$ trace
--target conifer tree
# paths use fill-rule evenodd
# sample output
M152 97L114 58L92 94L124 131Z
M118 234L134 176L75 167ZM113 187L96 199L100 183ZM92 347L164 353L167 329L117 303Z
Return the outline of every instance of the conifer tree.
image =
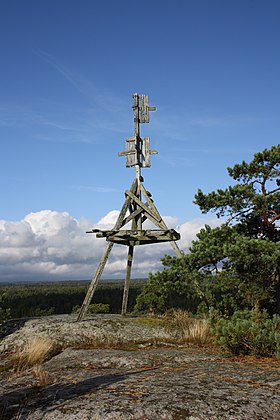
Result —
M227 168L229 175L238 183L223 190L221 189L205 194L199 189L195 197L194 203L198 205L203 214L212 211L216 213L217 217L228 217L227 223L234 222L239 224L240 231L252 237L262 237L277 242L280 238L278 221L280 220L280 145L277 145L263 151L255 154L253 160L248 163L244 161L240 164L236 164L233 168Z
M197 240L193 241L190 253L178 258L165 257L162 262L166 267L163 272L151 275L147 284L139 298L143 306L149 302L151 290L157 290L153 298L153 306L156 307L156 300L160 298L161 308L168 309L168 293L175 290L179 299L184 294L186 303L192 298L199 299L207 311L211 306L228 315L239 309L266 308L271 312L280 313L280 234L279 230L280 216L280 144L255 154L253 160L248 163L244 161L227 170L236 183L223 190L221 189L205 194L200 189L195 197L195 203L199 205L202 213L215 212L218 218L222 218L226 220L220 227L212 229L206 225L197 235Z

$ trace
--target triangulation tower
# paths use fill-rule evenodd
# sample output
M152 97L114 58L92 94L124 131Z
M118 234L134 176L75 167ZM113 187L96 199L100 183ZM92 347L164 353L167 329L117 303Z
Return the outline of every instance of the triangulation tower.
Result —
M148 105L148 96L135 93L133 97L134 102L133 106L134 116L134 136L126 139L126 148L125 152L120 152L119 156L126 156L126 167L135 167L136 171L136 176L129 190L125 191L125 201L119 214L116 224L112 230L104 231L95 229L86 233L95 233L98 238L105 237L108 243L94 275L81 308L77 321L83 320L99 280L101 276L114 243L120 244L128 246L128 252L126 274L123 296L122 309L122 315L126 314L134 248L135 246L162 242L170 242L175 251L178 256L183 255L175 241L180 240L180 235L173 229L168 228L154 204L151 197L151 193L146 190L143 184L143 180L140 169L150 167L150 155L158 152L150 149L150 137L140 137L140 124L149 123L149 112L157 109ZM144 229L143 226L147 220L153 223L156 229ZM123 228L130 223L130 228Z

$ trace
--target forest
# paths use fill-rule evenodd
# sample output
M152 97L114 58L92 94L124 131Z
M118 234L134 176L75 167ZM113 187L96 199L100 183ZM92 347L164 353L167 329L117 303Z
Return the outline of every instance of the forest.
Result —
M2 312L2 320L5 318L15 318L45 316L55 314L70 314L74 308L81 305L85 297L90 281L61 281L59 282L42 282L19 284L0 284L0 296L2 296L1 310ZM100 283L92 299L92 304L104 304L109 305L109 313L120 313L121 311L123 289L124 281L118 280L117 281L103 280ZM128 310L132 311L136 302L136 298L146 281L142 279L136 279L131 282L128 304Z

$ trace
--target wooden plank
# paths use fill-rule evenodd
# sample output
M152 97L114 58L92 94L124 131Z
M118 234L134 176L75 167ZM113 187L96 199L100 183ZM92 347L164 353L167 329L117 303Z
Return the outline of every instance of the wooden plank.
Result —
M132 193L130 191L126 191L126 193L131 199L137 203L137 205L141 207L144 211L146 213L150 214L153 218L159 222L163 219L161 217L158 212L158 214L154 213L152 209L148 208L141 200ZM142 185L143 184L141 184L140 189Z
M149 113L148 98L148 96L146 95L144 95L144 107L145 119L145 123L149 123L150 122Z
M100 238L101 237L107 237L112 235L116 236L123 237L127 235L131 235L136 237L138 235L148 235L157 236L159 237L163 235L171 234L179 237L179 233L178 233L173 229L147 229L143 230L133 229L124 229L118 230L112 229L114 230L102 230L96 231Z
M142 183L140 187L141 189L141 191L148 203L153 210L156 215L161 218L160 223L159 222L160 227L164 229L165 227L167 230L167 226L161 217L160 214L154 204ZM179 257L183 255L183 252L181 251L176 243L177 242L171 241L171 245L173 248L175 252Z
M144 167L149 167L151 166L150 159L150 138L148 137L144 137L143 139L142 156L143 156L142 165Z
M145 96L143 95L142 94L139 98L139 107L140 117L140 121L141 123L145 123L145 108L144 110L145 105L144 100Z
M122 227L124 226L132 220L137 216L142 213L142 208L138 208L138 209L134 211L128 216L123 220L121 228Z
M146 244L151 243L172 241L179 240L181 236L173 229L162 229L160 230L151 229L147 230L115 230L101 231L97 233L97 237L106 237L108 241L112 242L126 245L130 243Z
M138 137L139 135L139 96L136 92L133 96L134 102L133 108L134 112L134 124L135 136Z
M124 317L126 315L127 311L127 307L129 290L131 277L131 273L133 256L134 247L130 245L128 250L127 265L125 282L123 296L122 305L122 309L121 313Z
M131 138L127 138L126 141L126 167L130 167L135 166L136 151L135 146L135 137Z
M153 200L150 198L151 196L146 190L142 183L140 187L141 192L144 196L148 204L153 211L153 213L157 215L157 218L159 222L163 222L163 220L160 214L154 204ZM167 226L166 227L167 229Z

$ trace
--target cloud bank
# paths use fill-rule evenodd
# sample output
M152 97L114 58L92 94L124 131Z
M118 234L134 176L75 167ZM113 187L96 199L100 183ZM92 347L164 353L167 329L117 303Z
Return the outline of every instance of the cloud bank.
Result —
M17 221L0 220L0 281L28 281L80 279L90 279L96 270L106 244L106 240L102 238L96 238L94 234L85 234L87 230L96 229L112 229L120 212L115 209L103 217L98 223L94 224L84 218L77 220L68 213L48 210L43 210L38 212L28 214L23 220ZM162 269L161 258L166 254L175 255L170 243L164 243L135 247L132 276L140 278L147 277L149 272L157 271ZM166 215L164 219L169 228L174 228L181 233L181 239L177 244L186 253L198 231L204 226L205 222L199 219L188 221L176 227L177 219ZM102 277L107 278L124 278L126 268L127 246L114 245ZM216 220L210 220L206 222L213 227L221 224Z

